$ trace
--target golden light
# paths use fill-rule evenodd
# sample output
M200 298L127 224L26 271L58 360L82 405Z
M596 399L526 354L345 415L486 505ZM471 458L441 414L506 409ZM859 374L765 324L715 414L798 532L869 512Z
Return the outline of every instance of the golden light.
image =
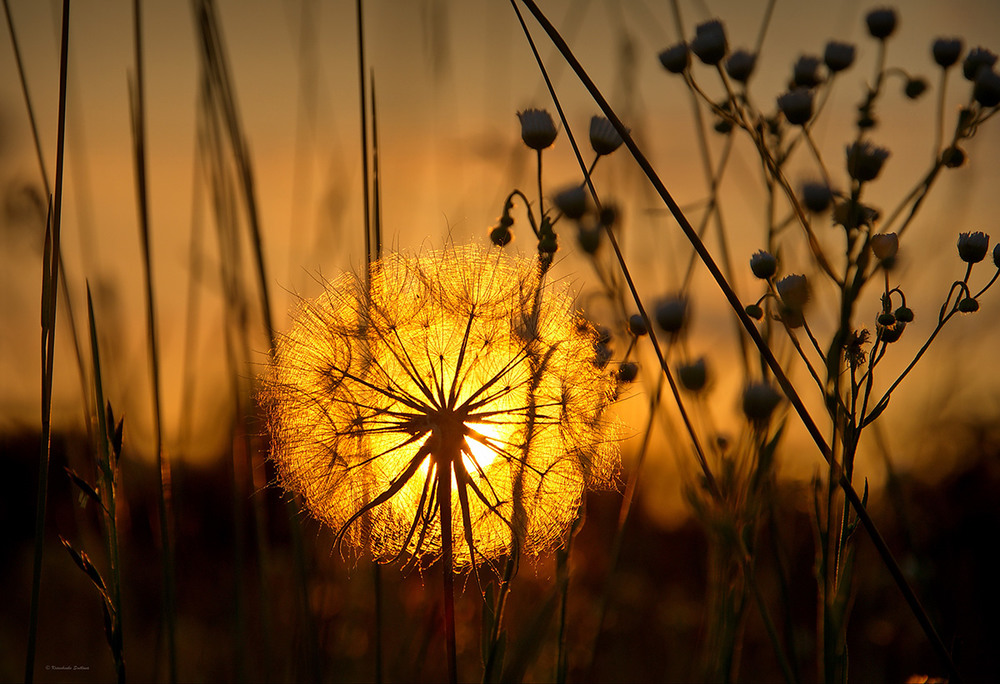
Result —
M290 332L279 337L262 391L272 440L271 451L283 487L302 495L310 511L354 547L368 547L377 559L437 557L443 552L442 517L450 518L454 567L465 567L515 551L539 553L563 542L586 488L610 485L617 469L618 449L605 414L616 388L613 374L594 365L594 331L576 312L566 287L544 281L536 260L510 256L496 248L464 246L412 257L391 254L373 265L368 286L363 278L349 273L328 284L320 297L299 303Z

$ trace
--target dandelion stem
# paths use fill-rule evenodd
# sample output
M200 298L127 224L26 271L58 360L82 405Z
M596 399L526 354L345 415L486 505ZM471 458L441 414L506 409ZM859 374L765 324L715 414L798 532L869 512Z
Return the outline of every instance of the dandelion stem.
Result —
M436 454L436 467L439 473L437 490L438 496L438 505L441 517L443 589L444 593L444 613L449 682L453 684L457 683L457 665L454 596L453 538L452 533L451 488L451 458L441 458ZM461 454L456 452L455 457L461 459Z

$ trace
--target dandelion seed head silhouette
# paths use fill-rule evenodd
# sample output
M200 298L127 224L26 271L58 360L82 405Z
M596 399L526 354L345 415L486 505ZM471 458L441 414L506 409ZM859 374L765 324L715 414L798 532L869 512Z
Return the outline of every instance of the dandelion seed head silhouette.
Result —
M536 260L473 245L457 246L417 256L389 255L372 265L369 285L363 276L348 273L329 283L319 297L299 303L290 332L279 337L264 380L263 401L268 413L272 455L284 488L302 495L310 511L353 548L367 547L376 559L387 561L403 556L433 559L443 552L438 490L444 473L450 474L454 567L462 568L515 551L538 554L563 542L586 489L612 485L619 464L615 425L605 414L615 394L614 374L595 365L595 331L576 311L566 286L545 281Z

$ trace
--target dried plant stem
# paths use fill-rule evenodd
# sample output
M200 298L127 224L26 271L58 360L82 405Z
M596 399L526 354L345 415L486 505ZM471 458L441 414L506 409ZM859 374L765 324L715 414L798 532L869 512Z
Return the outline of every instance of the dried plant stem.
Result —
M65 120L69 37L69 0L63 0L61 39L55 189L54 198L50 199L50 212L46 230L45 248L43 255L42 300L42 333L41 337L42 373L41 439L38 486L36 502L34 551L25 674L25 683L33 682L38 622L38 616L45 531L48 477L51 449L51 415L53 368L55 349L55 330L57 303L56 295L59 279L59 265L64 156L65 148Z
M621 137L632 155L701 258L763 357L778 383L823 456L831 465L835 481L839 483L859 517L880 556L953 681L961 681L961 677L945 645L902 571L853 486L834 460L833 453L814 420L772 352L761 336L754 322L747 316L739 299L720 270L714 259L631 135L556 29L533 0L520 0L535 18ZM516 0L512 0L516 10Z
M147 332L152 398L152 417L158 476L158 510L162 576L162 606L167 649L168 677L171 682L177 682L176 631L176 596L174 557L174 526L171 461L163 446L160 398L160 380L156 310L153 289L145 148L145 110L141 15L141 4L139 0L133 1L135 62L136 74L131 93L130 103L139 226L142 248Z

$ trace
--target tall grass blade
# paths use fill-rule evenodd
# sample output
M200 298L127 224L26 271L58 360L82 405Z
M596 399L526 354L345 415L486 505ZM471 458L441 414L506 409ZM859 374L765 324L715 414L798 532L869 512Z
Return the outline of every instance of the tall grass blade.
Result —
M44 159L36 117L29 91L18 41L9 6L9 0L3 0L4 9L15 60L22 96L26 107L33 145L44 189L44 196L50 199L52 192L47 169ZM89 434L90 428L89 417L91 413L90 398L82 347L76 325L70 292L65 278L61 278L58 283L59 293L63 300L65 319L68 325L76 358L82 399L81 406L85 426ZM57 255L60 271L66 273L61 250Z
M530 11L621 137L632 155L697 252L758 349L794 409L823 456L831 465L834 475L861 521L880 556L953 681L962 681L948 648L944 644L885 541L849 480L837 464L831 449L822 433L772 352L743 308L742 304L704 244L629 132L558 32L533 0L520 0ZM516 8L516 0L512 0L512 5Z
M201 39L201 61L205 74L209 108L223 120L222 132L226 138L237 178L237 184L250 235L251 254L257 279L258 301L270 350L275 346L274 329L271 311L269 289L253 172L246 140L241 125L215 6L213 0L193 0L195 17ZM304 551L300 538L302 534L298 502L290 498L287 503L287 515L293 540L300 619L306 646L306 662L310 679L319 680L320 670L314 623L308 600L308 576ZM262 629L270 635L270 609L269 580L266 575L271 565L263 498L251 493L257 540L258 563L262 574L260 586L263 610ZM258 450L251 449L248 442L247 453L253 478L262 477L266 464ZM248 424L244 427L244 439L254 432L249 424L251 413L247 410L241 412ZM241 340L244 347L249 343L245 333ZM259 492L265 484L261 479Z
M45 520L47 507L48 477L51 449L51 414L53 370L55 350L56 296L59 280L59 265L65 136L65 119L69 38L69 0L63 0L61 37L55 190L54 198L50 199L50 214L47 222L43 261L41 340L42 370L41 443L35 517L35 530L31 596L25 669L25 683L33 682L37 638L38 616L44 545Z
M98 586L111 608L105 612L107 639L113 655L117 681L121 684L125 683L124 635L122 623L121 574L117 520L117 464L121 449L121 422L116 428L110 403L105 404L97 332L89 283L87 287L87 301L95 397L95 405L100 408L96 412L97 437L95 441L100 500L104 521L103 528L105 545L111 572L110 587ZM73 553L72 549L64 539L64 544Z
M171 461L163 446L160 394L160 382L157 322L151 259L147 177L143 51L141 9L141 0L133 0L135 77L130 83L130 118L132 129L139 227L143 259L147 341L149 357L152 398L152 415L158 477L158 509L162 575L162 605L167 654L168 678L170 682L177 682L176 623L176 585L174 555L174 524Z

